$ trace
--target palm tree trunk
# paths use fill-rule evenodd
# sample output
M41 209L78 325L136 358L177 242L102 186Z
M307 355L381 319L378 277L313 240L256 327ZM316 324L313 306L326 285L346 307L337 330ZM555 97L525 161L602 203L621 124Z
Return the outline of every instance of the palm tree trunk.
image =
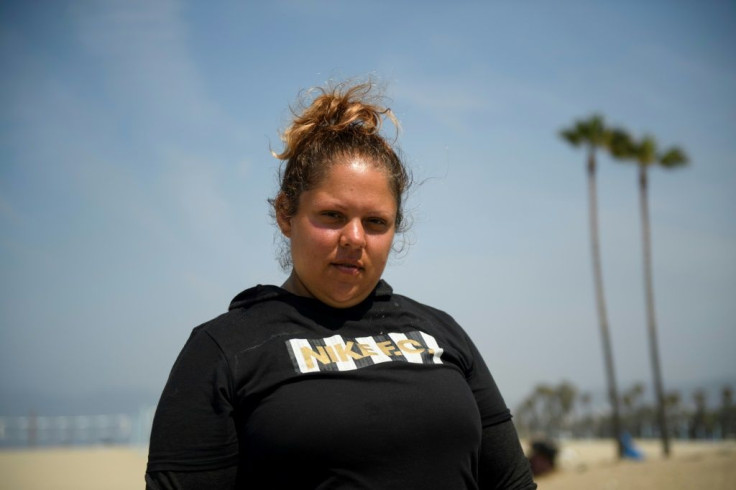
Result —
M616 441L619 459L623 456L623 447L621 437L621 429L618 394L616 383L613 358L612 346L610 338L603 288L602 272L599 241L596 178L596 165L594 151L591 147L589 152L587 169L589 198L589 217L596 302L602 341L607 379L609 400L612 408L612 414L613 430Z
M665 408L664 391L659 358L656 322L654 307L654 299L652 273L650 228L648 202L647 165L639 164L639 173L640 206L642 227L644 279L650 355L652 366L655 390L657 399L657 417L660 430L664 454L667 458L670 454L670 447Z

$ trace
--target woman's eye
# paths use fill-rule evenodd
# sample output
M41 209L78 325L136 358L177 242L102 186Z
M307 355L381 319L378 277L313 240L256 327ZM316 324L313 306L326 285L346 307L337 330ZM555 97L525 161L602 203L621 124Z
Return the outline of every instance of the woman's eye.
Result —
M382 218L370 218L366 220L366 225L372 229L377 230L383 230L389 226L386 220Z

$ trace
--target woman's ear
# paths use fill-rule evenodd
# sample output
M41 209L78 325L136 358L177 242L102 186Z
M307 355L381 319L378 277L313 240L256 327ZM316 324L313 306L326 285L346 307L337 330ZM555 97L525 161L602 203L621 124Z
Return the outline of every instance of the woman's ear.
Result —
M275 206L276 221L282 233L285 237L290 238L291 228L291 220L288 216L286 212L287 208L286 198L283 194L279 194L276 199Z

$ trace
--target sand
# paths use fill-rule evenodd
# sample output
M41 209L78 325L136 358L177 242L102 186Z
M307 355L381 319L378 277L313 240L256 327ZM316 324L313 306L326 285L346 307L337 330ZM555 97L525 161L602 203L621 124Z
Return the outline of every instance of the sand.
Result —
M22 450L0 450L0 490L125 490L145 488L144 475L147 456L145 451L122 447L102 448L77 448Z
M560 444L559 468L555 473L537 478L540 490L624 489L628 490L647 489L679 490L683 489L736 490L736 441L712 443L674 441L671 458L664 459L657 441L635 441L646 457L643 461L616 461L614 445L608 441L589 441L566 441ZM144 489L143 475L146 462L145 450L125 447L73 448L0 451L0 490L117 490Z
M614 443L605 441L570 441L561 443L558 468L554 473L536 478L540 490L587 489L615 490L655 490L659 489L676 490L736 490L736 441L716 442L673 441L670 458L663 458L661 442L650 440L634 442L644 454L644 459L640 461L627 460L617 461Z

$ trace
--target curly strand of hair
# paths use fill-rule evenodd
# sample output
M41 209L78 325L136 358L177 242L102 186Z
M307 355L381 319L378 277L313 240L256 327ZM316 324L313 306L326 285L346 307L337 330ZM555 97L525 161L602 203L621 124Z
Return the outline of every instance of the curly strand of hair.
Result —
M305 142L314 139L317 134L342 132L348 128L356 129L365 134L378 135L381 129L384 118L388 118L399 132L400 128L399 122L391 110L381 105L381 97L373 94L373 83L368 82L350 87L345 83L326 89L320 87L313 89L318 95L309 101L305 98L300 105L300 109L291 109L294 116L292 123L281 136L284 146L282 153L271 152L279 160L288 160L300 152Z

